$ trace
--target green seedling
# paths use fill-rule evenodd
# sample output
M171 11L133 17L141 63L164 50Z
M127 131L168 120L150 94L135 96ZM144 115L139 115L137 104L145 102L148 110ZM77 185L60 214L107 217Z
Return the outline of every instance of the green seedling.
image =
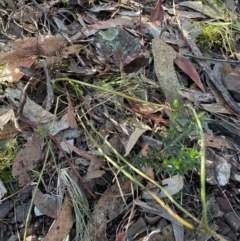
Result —
M163 172L167 173L171 176L178 174L181 175L187 174L188 172L192 170L199 165L200 158L200 154L198 150L194 147L188 147L183 143L187 140L193 140L199 137L197 130L196 119L191 116L182 116L178 111L178 104L177 102L173 104L174 110L172 116L170 120L170 128L164 133L161 134L162 147L161 149L157 148L152 149L148 156L138 156L134 162L141 167L143 166L148 167L152 167L155 171L157 173ZM205 120L204 116L200 115L198 117L201 121L202 125Z

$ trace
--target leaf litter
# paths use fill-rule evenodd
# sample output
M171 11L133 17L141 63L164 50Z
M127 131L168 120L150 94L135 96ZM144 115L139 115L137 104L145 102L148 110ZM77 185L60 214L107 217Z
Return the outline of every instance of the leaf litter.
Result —
M26 230L25 223L28 211L35 217L28 220L32 226L37 227L28 232L28 239L36 237L46 240L62 240L68 236L70 240L85 236L85 240L139 240L141 236L146 240L179 240L213 240L212 234L204 234L197 230L191 232L177 221L177 217L170 214L149 195L149 189L166 202L166 195L147 180L144 191L119 174L119 170L131 171L115 150L139 170L141 170L164 187L167 192L178 201L182 201L187 210L200 219L202 211L199 199L199 166L193 167L191 176L173 175L160 170L167 160L157 161L168 148L166 142L168 131L175 117L171 112L176 106L172 105L177 98L179 111L187 120L189 113L183 105L191 103L198 112L203 111L210 118L205 135L207 149L206 154L207 209L213 216L208 220L211 229L219 232L226 239L235 240L240 227L239 213L236 207L239 193L238 188L239 179L238 148L240 140L238 130L238 76L238 66L235 62L227 73L221 65L215 72L210 68L217 65L213 58L209 64L193 43L198 31L197 25L202 19L226 21L213 5L190 1L178 2L176 6L167 7L160 1L123 1L119 2L71 1L66 6L59 1L48 3L22 1L15 5L14 1L0 1L3 8L0 14L2 27L1 34L8 39L0 44L0 66L1 96L3 107L0 118L0 132L1 142L16 137L20 147L16 156L5 170L12 169L14 193L4 184L2 188L0 210L7 210L1 218L6 220L0 224L4 240L14 238L18 233L21 241ZM178 136L170 145L177 145L166 156L170 158L175 155L183 158L181 151L195 147L199 139L198 135L189 134L188 138L180 138L184 133L184 128L176 129ZM30 192L23 204L16 201L16 213L20 218L14 221L18 225L14 232L10 232L13 214L12 195L16 196L21 188L36 180L40 180L35 188L39 188L35 195ZM227 201L231 208L227 210L217 209ZM34 210L38 209L38 215L30 209L30 200L34 199ZM87 212L78 212L89 208L86 199L88 200L92 214L91 219ZM172 15L182 18L178 21L179 29ZM106 88L104 92L95 90L95 86ZM169 163L167 167L170 171L176 163ZM143 164L151 160L151 166L147 167ZM184 55L190 48L192 56ZM116 165L110 164L108 158L113 159ZM144 184L143 178L138 176L137 180ZM13 16L6 24L7 16ZM64 173L63 168L72 169ZM154 151L158 152L152 161ZM182 217L182 212L174 210ZM59 179L65 180L64 186ZM84 11L78 11L77 5ZM238 15L232 10L232 16ZM49 146L51 155L47 150Z

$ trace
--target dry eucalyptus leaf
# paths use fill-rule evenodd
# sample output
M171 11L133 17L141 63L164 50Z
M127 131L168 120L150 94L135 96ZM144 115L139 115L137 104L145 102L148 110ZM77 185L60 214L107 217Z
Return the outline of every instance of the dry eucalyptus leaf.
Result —
M57 217L58 205L58 200L56 196L52 196L48 194L44 194L39 190L38 189L34 198L34 203L37 208L41 213L50 217L55 218Z
M72 212L72 207L71 200L68 198L66 198L62 206L62 207L58 213L57 217L53 224L52 224L51 228L47 234L44 239L44 241L61 241L66 238L70 231L74 222Z
M105 174L105 170L101 170L100 168L105 164L103 159L101 158L97 158L99 159L93 159L91 160L88 168L87 173L83 178L84 181L87 182L93 179L99 178L100 177Z
M41 138L40 134L36 132L34 132L31 139L28 142L25 147L20 150L16 156L13 163L12 172L14 178L18 180L20 185L24 185L28 182L29 178L28 171L33 170L38 164L38 163L42 157L42 149L41 144L43 140Z
M151 129L149 126L145 125L143 125L136 127L136 128L132 134L131 134L127 145L125 155L124 153L125 158L130 152L142 134L148 130L152 130Z
M183 187L183 176L177 175L167 178L162 181L162 185L163 185L166 192L170 195L174 195L180 191ZM160 198L162 198L166 197L166 194L163 192L159 192L161 191L157 188L156 187L155 191L151 190ZM142 194L142 198L147 200L148 199L153 199L152 196L145 191L143 191Z
M108 219L112 219L117 217L122 211L125 205L125 200L123 200L126 196L126 199L131 192L132 191L131 187L131 183L132 182L128 181L126 182L120 182L120 187L119 187L116 182L114 185L107 189L101 197L98 202L95 206L92 214L92 218L89 223L88 225L88 229L86 233L87 236L86 239L93 240L106 240L106 231ZM120 188L121 188L122 194L119 189Z
M37 104L29 98L27 96L26 101L26 103L23 110L23 115L28 119L34 122L41 123L47 123L53 120L54 116L53 114L45 110L39 105ZM8 98L14 103L17 108L19 108L20 104L21 97L22 95L22 91L18 89L8 87L5 91Z
M178 53L176 53L176 57L174 61L177 66L186 74L190 77L203 92L207 92L206 91L202 83L198 73L195 68L191 61L184 56Z
M163 185L165 190L171 195L174 195L180 191L183 187L183 176L177 175L176 175L169 178L165 179L162 181L162 185ZM162 198L166 197L166 194L162 192L158 195L161 199Z
M72 104L72 102L69 96L67 96L68 103L67 116L68 122L71 129L77 129L78 127L75 117L74 112L74 108Z

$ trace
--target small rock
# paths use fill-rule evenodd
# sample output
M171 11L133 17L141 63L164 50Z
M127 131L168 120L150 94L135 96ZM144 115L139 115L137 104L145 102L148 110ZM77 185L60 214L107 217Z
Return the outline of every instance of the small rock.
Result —
M7 216L8 218L12 218L14 216L14 212L12 211L8 213Z
M226 223L219 219L216 220L216 225L218 226L218 230L217 231L223 235L225 235L231 231L231 229Z
M23 203L24 202L29 198L32 196L32 189L35 187L32 185L27 185L27 186L23 188L20 192L20 199Z
M8 213L13 207L13 203L9 200L4 201L1 205L0 203L0 211L1 209L0 215L0 219L4 219Z
M224 217L229 226L236 232L240 227L240 218L232 211L227 213L222 217Z
M15 217L11 220L13 224L14 223L17 222L15 221L20 222L25 222L27 216L28 210L29 212L30 203L31 202L20 205L16 207L15 212L16 220Z
M141 233L145 231L146 231L147 228L146 223L144 219L145 218L140 217L142 218L139 218L136 222L131 225L127 231L127 236L130 240L131 239L136 236L136 235Z
M225 200L227 199L221 197L217 197L216 200L217 203L221 211L227 213L233 210L232 209L232 208L228 201L229 200Z
M232 230L225 236L229 238L229 240L233 241L237 241L236 235Z
M211 215L211 217L219 217L219 208L218 203L217 203L215 198L213 197L211 197L207 202L207 210Z

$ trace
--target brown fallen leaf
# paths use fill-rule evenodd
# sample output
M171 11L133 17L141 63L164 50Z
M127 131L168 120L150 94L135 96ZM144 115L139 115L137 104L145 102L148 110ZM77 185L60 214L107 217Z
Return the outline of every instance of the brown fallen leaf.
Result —
M184 56L178 53L176 53L176 58L174 59L174 63L186 74L190 77L203 92L207 92L206 91L204 87L196 70L194 66L189 59L188 59Z
M132 28L134 27L134 23L132 19L133 18L131 18L127 16L122 16L118 17L118 15L116 18L107 20L105 21L100 21L94 24L88 26L88 29L96 29L94 30L109 29L110 27L114 27L118 25Z
M15 62L7 64L6 68L1 72L0 77L0 82L6 81L10 83L14 83L19 81L25 74L21 72L18 68L19 66L24 67L29 67L33 64L35 60L35 56L31 56L33 57L25 58L24 58Z
M74 110L71 99L70 98L68 94L67 96L68 103L67 114L67 118L69 125L71 129L77 129L78 126L75 118L74 111Z
M62 37L60 36L53 36L49 35L42 38L39 38L33 37L22 40L17 40L9 43L1 48L0 55L0 65L4 65L5 64L14 62L30 57L44 54L48 56L53 54L55 52L62 49L67 41Z
M87 232L88 236L86 240L107 240L106 237L106 232L108 220L110 220L116 218L122 211L126 203L125 198L126 197L130 194L132 190L131 187L131 183L130 181L126 181L124 182L120 182L120 188L116 183L112 186L106 190L99 200L97 204L96 204L92 213L92 218L89 223L88 225Z
M61 241L69 234L70 230L71 229L74 222L72 212L72 203L68 196L65 199L63 204L62 207L58 213L56 220L55 220L46 236L45 235L44 241Z
M6 140L14 137L22 131L29 128L29 125L25 123L21 122L20 122L18 127L12 122L10 122L6 124L0 129L0 139L2 140Z
M90 181L90 180L98 178L104 175L105 174L105 170L101 170L100 168L105 164L103 159L98 158L100 159L96 160L98 159L92 159L90 162L89 166L87 170L87 173L84 177L83 175L83 180L86 182Z
M127 144L126 149L124 156L126 157L130 152L142 134L148 130L150 130L152 129L148 126L141 123L135 123L138 124L138 125L130 136L129 140Z
M223 136L217 136L212 133L211 134L209 130L208 132L204 133L205 143L206 146L209 147L215 148L221 150L222 150L223 147L234 150L235 149L233 145L232 143L231 145L231 142L224 138L221 137Z
M134 111L142 115L143 117L147 119L151 119L153 121L157 123L161 123L168 127L169 127L169 121L161 117L161 115L157 114L155 114L156 112L161 111L161 110L162 109L151 106L148 106L143 104L139 104L132 101L129 101L133 110Z
M162 1L160 0L158 0L158 1L154 9L149 18L149 21L152 22L156 23L157 25L161 25L163 20L164 14L163 9L161 5Z
M81 150L74 146L69 143L70 142L65 141L66 145L70 148L69 149L73 151L80 156L86 159L91 160L95 159L98 160L99 158L99 156L91 154L90 155L87 151Z
M35 168L42 157L42 149L41 144L43 141L41 138L40 134L36 132L34 132L31 139L28 142L25 147L20 150L15 158L13 162L12 173L14 177L14 178L18 180L20 185L24 185L28 182L29 178L28 171L29 171Z

